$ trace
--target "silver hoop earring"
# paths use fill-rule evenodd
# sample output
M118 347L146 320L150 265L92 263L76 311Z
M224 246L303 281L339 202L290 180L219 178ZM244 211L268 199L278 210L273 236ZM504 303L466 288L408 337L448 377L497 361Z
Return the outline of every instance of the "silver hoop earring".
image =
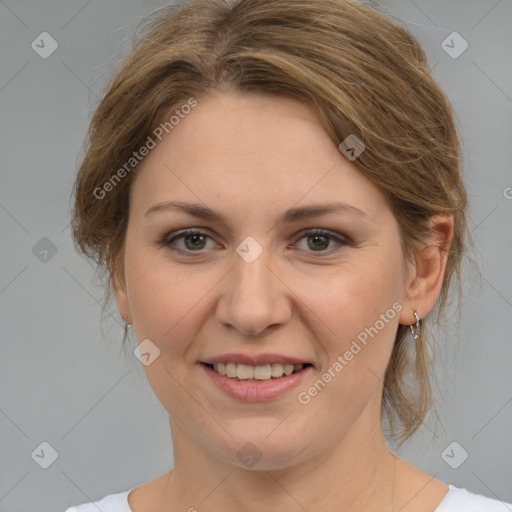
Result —
M419 336L420 323L420 319L416 311L414 311L414 315L416 319L416 323L413 327L413 325L410 326L411 332L415 340L417 340Z

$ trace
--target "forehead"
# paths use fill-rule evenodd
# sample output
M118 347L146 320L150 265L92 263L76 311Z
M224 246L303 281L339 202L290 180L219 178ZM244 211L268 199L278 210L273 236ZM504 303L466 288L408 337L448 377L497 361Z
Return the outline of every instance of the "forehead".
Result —
M155 203L173 199L205 204L219 208L230 205L261 210L267 208L284 210L299 203L344 201L365 210L372 216L383 203L383 196L339 151L337 145L331 140L314 112L306 105L292 99L265 95L249 95L217 92L210 97L198 100L198 105L171 130L145 158L137 170L137 178L133 184L131 206L139 216Z

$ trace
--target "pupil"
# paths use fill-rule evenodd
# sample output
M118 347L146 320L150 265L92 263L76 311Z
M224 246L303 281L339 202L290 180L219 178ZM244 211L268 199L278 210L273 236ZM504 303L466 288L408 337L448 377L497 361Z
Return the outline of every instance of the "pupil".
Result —
M195 235L190 235L187 237L187 241L189 241L192 239L196 240L197 242L199 238L199 243L201 243L201 241L200 239L204 237L201 235L193 234ZM191 246L196 248L198 247L194 242Z
M320 249L328 247L328 244L329 242L326 236L324 235L314 235L309 238L311 238L315 240L322 239L324 240L324 245L323 243L320 247ZM317 245L313 247L316 247L318 250L319 246Z

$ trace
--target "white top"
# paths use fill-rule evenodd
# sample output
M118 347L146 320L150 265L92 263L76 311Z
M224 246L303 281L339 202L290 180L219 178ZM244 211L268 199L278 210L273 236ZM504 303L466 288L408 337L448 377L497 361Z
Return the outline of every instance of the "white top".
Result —
M434 512L512 512L512 505L501 501L472 493L463 488L458 488L448 483L449 490L442 501ZM109 495L105 497L100 501L88 503L66 509L65 512L98 512L99 509L103 512L133 512L128 503L128 496L132 489L122 493Z

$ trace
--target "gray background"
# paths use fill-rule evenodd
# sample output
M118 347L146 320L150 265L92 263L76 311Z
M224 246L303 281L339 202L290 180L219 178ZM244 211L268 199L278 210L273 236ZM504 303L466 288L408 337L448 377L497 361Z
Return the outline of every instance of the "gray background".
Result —
M91 265L75 253L70 238L69 221L71 185L81 156L90 116L105 83L125 55L142 17L163 2L134 0L100 2L96 0L0 0L0 174L0 331L1 335L0 472L0 512L54 511L125 490L154 478L172 468L172 446L167 416L147 383L143 370L135 356L127 360L120 352L123 325L113 303L107 321L100 325L102 290ZM428 55L436 77L452 102L464 144L464 173L470 200L470 223L483 276L469 273L465 279L469 286L458 330L452 328L440 333L437 339L444 352L438 370L440 382L437 428L432 418L399 454L443 481L512 503L512 275L509 268L512 243L512 143L511 0L434 1L384 0L380 5L416 35ZM43 60L30 45L42 31L48 31L60 46L51 56ZM440 45L455 30L469 43L469 48L455 60ZM470 456L455 470L440 455L455 440ZM45 441L59 454L47 470L38 465L51 451L40 457L30 455ZM450 454L455 461L464 453L457 445Z

